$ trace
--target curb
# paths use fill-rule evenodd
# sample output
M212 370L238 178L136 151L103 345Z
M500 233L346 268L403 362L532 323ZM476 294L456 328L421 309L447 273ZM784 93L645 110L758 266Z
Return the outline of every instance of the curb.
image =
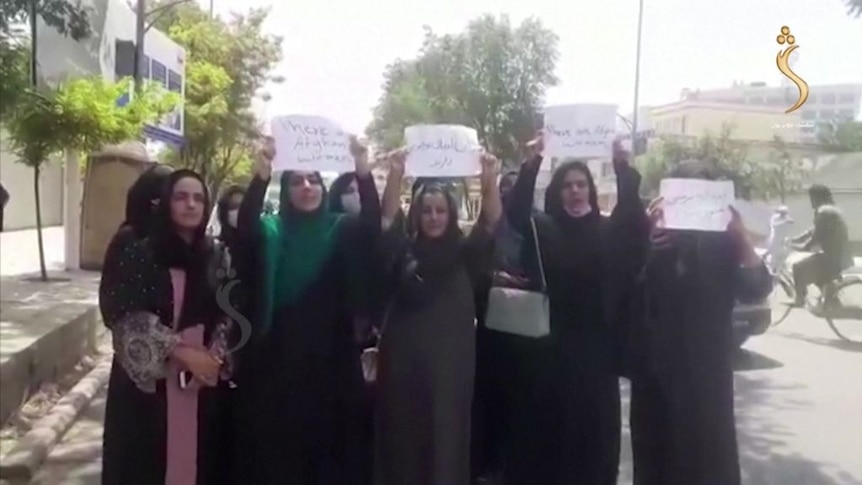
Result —
M107 383L110 373L112 358L108 356L87 374L40 419L33 426L6 455L0 465L0 478L10 480L30 480L54 447L73 424L80 413Z

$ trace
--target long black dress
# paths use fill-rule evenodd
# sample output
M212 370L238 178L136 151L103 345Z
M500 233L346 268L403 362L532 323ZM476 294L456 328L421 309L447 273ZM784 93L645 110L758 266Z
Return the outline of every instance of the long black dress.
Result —
M475 367L475 308L473 296L474 286L480 275L490 271L493 239L485 226L478 224L467 237L451 235L457 231L457 213L450 211L450 235L455 241L452 256L434 258L438 263L427 262L400 230L390 229L384 236L384 244L392 258L387 287L393 288L393 301L386 323L380 349L375 437L375 485L468 485L470 481L470 449L471 415ZM418 261L415 274L410 268Z
M600 215L595 187L586 165L580 165L588 177L591 193L591 214L580 218L569 217L563 212L559 199L564 178L570 167L560 167L548 188L544 213L533 216L537 227L541 258L547 277L547 291L550 302L551 335L536 341L545 351L531 355L538 361L524 364L532 367L531 400L516 419L514 434L520 451L508 457L504 483L519 485L545 484L616 485L618 471L621 427L619 377L622 371L621 338L630 313L627 309L634 290L635 276L641 265L647 224L644 209L638 194L640 175L633 169L621 163L617 168L618 202L610 218ZM533 192L540 161L533 160L523 166L507 207L510 223L529 237ZM526 265L535 258L525 258Z
M148 369L156 359L162 367L170 349L176 342L176 334L170 327L173 321L174 304L172 280L167 266L158 263L153 256L153 248L150 239L136 240L129 238L111 245L105 259L100 286L100 307L104 322L113 332L115 347L133 349L135 341L147 341L150 354L115 355L110 374L104 427L102 483L106 485L149 485L165 483L168 427L166 384L165 378L138 380L141 375L150 373ZM198 394L197 484L204 485L227 483L230 462L226 445L222 439L223 425L221 414L224 410L217 400L224 391L221 383L218 388L203 388ZM205 298L213 294L202 275L187 274L184 311L179 325L204 323L206 339L211 338L218 323L218 306ZM142 318L146 313L153 318ZM141 389L149 386L151 392Z
M735 427L732 358L732 313L735 299L746 302L764 298L771 290L771 278L765 265L741 269L737 251L729 236L722 234L676 233L673 248L652 251L645 271L643 313L631 349L638 358L632 378L631 419L634 462L634 484L639 485L739 485L741 481Z
M237 382L239 392L236 452L239 457L235 484L324 485L362 484L367 482L367 430L359 347L354 340L351 286L365 275L355 275L353 269L359 267L349 257L357 253L356 241L374 241L366 232L380 229L380 207L372 177L358 177L362 208L359 218L345 215L340 224L334 249L311 283L306 286L296 301L275 311L270 329L263 335L260 315L253 315L255 328L251 342L243 351ZM267 182L255 177L249 186L239 213L239 228L258 228L257 221L262 211ZM260 254L262 241L259 234L240 234L245 250ZM372 254L372 247L358 253ZM284 187L282 197L288 196Z

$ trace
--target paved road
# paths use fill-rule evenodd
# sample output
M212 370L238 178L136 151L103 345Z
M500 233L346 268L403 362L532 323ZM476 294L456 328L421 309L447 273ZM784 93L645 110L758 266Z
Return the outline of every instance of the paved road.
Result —
M862 346L853 347L839 343L823 323L800 312L766 335L750 340L739 359L736 377L738 428L744 483L749 485L862 485ZM42 474L35 483L42 485L65 484L98 484L101 431L100 421L104 408L104 393L82 417L52 454ZM631 454L628 443L629 432L627 426L623 431L625 442L622 460L620 484L631 484ZM624 392L624 415L628 410L628 396Z

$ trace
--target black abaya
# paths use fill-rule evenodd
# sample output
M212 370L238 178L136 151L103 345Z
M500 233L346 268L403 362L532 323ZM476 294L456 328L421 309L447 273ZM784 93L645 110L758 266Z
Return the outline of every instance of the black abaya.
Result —
M645 273L642 325L638 327L633 349L639 357L637 370L632 377L631 418L634 463L634 484L639 485L739 485L741 481L735 427L732 358L732 313L735 300L752 301L765 297L771 290L771 278L764 264L751 268L740 268L737 249L727 234L706 234L676 233L674 248L653 251Z
M244 349L237 383L239 388L236 452L239 458L238 474L234 478L235 484L326 485L363 484L369 482L367 423L358 345L354 340L351 288L367 275L355 275L353 269L359 267L350 257L357 254L372 255L372 248L357 248L358 241L374 242L367 232L380 229L380 213L376 190L371 177L358 177L358 183L362 206L360 218L344 215L337 230L335 247L316 275L295 301L275 311L269 331L263 333L259 315L253 315L255 326L250 345ZM266 181L255 178L250 185L240 209L239 229L250 228L252 233L240 235L240 241L259 258L261 238L256 232L267 186Z
M619 382L622 362L620 338L628 316L627 307L641 259L647 226L644 209L638 194L640 175L625 164L617 169L618 203L610 217L601 216L596 200L595 186L589 176L592 211L577 219L562 212L559 200L563 177L570 168L561 167L548 188L545 214L535 214L541 257L546 275L550 309L551 335L536 341L545 351L533 354L533 375L528 378L533 393L515 421L514 438L520 447L507 458L504 482L508 485L616 485L618 472L621 424ZM508 213L510 222L526 236L530 236L530 219L539 160L532 160L523 167L512 193ZM529 265L534 256L524 261Z

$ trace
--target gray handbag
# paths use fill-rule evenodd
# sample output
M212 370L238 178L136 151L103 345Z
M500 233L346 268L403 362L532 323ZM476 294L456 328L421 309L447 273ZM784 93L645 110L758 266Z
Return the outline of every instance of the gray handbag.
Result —
M537 338L546 336L550 334L550 324L549 301L546 291L547 283L542 260L535 220L531 217L530 224L536 250L541 279L541 291L532 291L523 289L494 286L490 291L485 325L488 329L528 337Z

